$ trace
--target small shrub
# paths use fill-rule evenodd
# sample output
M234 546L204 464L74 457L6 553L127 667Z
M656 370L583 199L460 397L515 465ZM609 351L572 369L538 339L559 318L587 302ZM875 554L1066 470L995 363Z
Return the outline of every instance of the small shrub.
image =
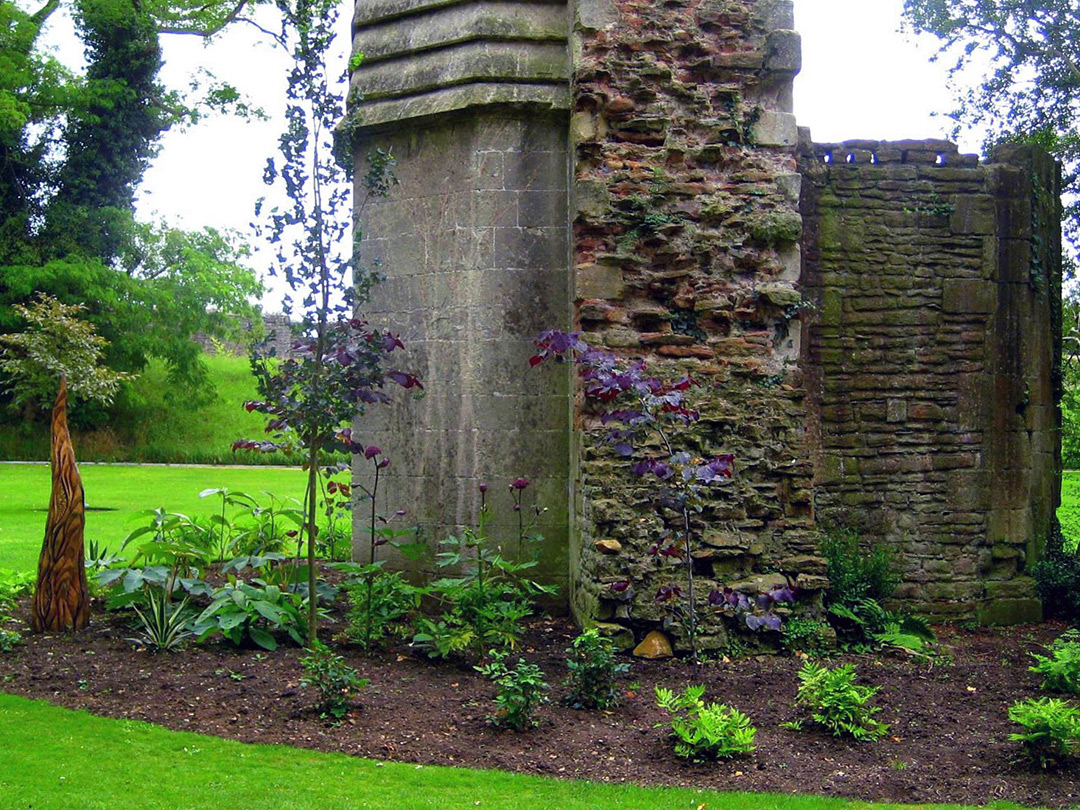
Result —
M571 690L567 700L571 707L585 709L607 709L619 703L619 692L615 684L616 679L629 671L629 664L617 661L612 641L601 635L597 628L590 628L577 637L567 651L568 683Z
M32 573L12 571L5 569L0 569L0 610L8 610L13 609L19 599L33 593L36 578Z
M781 642L785 650L789 652L821 652L828 648L826 632L828 628L827 624L812 618L796 616L787 619L783 626Z
M831 602L850 606L863 598L879 602L890 597L899 581L894 569L895 555L893 550L881 544L866 545L862 543L859 534L851 529L836 529L826 533L821 543L821 551L826 560L828 577L830 581L829 598Z
M672 715L670 736L674 739L674 748L676 755L697 762L730 758L750 753L754 748L755 729L746 715L735 709L722 704L710 703L706 704L703 700L705 687L701 685L687 687L682 693L676 695L670 690L657 686L655 692L658 706Z
M7 630L0 626L0 653L4 653L11 652L16 645L22 642L22 634L17 631ZM0 616L0 623L6 620L6 617Z
M796 699L796 705L809 709L811 720L825 728L835 736L848 735L859 741L870 741L878 739L888 732L888 725L873 719L879 708L870 706L869 701L881 688L855 685L855 667L849 663L831 670L808 660L798 674L800 684Z
M346 634L349 640L366 648L375 647L391 634L404 635L409 631L411 615L419 608L421 590L413 586L398 572L388 572L378 568L369 574L371 581L351 585L346 589L349 603Z
M1064 549L1064 542L1059 531L1055 530L1048 542L1047 555L1033 567L1032 574L1036 583L1036 591L1043 604L1046 617L1055 617L1070 621L1080 619L1080 557L1075 550L1071 552Z
M1009 708L1008 715L1011 720L1023 727L1022 731L1010 734L1010 739L1020 743L1022 759L1043 769L1055 767L1072 754L1080 743L1080 711L1063 700L1054 698L1040 698L1018 701Z
M1043 676L1042 688L1053 691L1080 694L1080 631L1068 630L1048 647L1049 656L1032 653L1035 663L1029 670Z
M200 642L218 633L238 647L248 639L266 650L275 650L278 644L270 631L284 630L297 644L302 644L302 637L306 630L304 619L300 611L301 601L299 595L285 591L274 585L259 587L242 582L228 584L213 592L211 604L193 621L192 630Z
M300 658L304 671L300 684L303 688L315 690L318 697L316 707L323 719L341 720L347 714L351 700L358 691L368 686L369 680L360 677L358 671L346 663L343 657L335 653L316 640L308 656Z
M194 613L188 609L188 602L186 598L178 604L172 603L167 599L163 591L156 589L147 590L146 603L142 606L136 603L131 605L141 625L142 631L140 636L130 640L156 652L169 652L179 649L185 641L194 635L188 627Z
M488 664L474 668L499 686L499 691L495 699L496 711L487 718L492 725L520 731L537 726L539 722L534 713L535 709L548 701L544 694L549 688L541 669L536 665L519 658L517 666L510 670L505 663L507 652L492 650Z

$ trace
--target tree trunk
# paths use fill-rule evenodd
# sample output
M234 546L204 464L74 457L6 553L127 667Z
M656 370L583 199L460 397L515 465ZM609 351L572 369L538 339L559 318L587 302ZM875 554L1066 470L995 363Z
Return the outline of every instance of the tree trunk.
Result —
M52 489L43 545L39 561L37 588L34 596L31 622L34 632L80 630L89 625L89 597L84 562L84 492L67 426L67 382L62 378L51 421L51 459Z

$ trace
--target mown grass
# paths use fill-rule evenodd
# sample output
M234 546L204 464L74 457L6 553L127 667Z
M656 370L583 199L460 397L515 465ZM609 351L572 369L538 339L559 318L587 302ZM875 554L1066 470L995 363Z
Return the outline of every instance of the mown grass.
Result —
M870 804L823 797L711 792L691 789L646 788L534 777L499 772L375 762L336 754L323 754L280 746L250 745L195 734L169 731L140 722L106 719L12 696L0 695L0 808L107 810L174 808L209 810L231 807L256 807L262 810L350 810L364 808L412 810L596 810L696 810L734 810L748 806L765 810L883 810L901 805Z
M185 407L181 391L181 405L171 401L167 395L170 389L165 367L154 361L133 383L118 409L119 422L91 432L73 430L73 441L79 461L226 464L299 464L300 457L239 451L232 453L232 443L239 438L261 438L264 434L265 416L243 409L243 403L257 397L256 383L247 358L224 355L204 356L216 392L210 401L197 407ZM0 460L48 460L49 440L47 425L0 425Z
M1080 471L1066 471L1063 476L1061 503L1057 513L1065 540L1065 546L1067 550L1075 550L1080 539Z
M265 491L280 497L302 498L306 473L298 468L111 466L83 464L80 468L86 494L86 540L102 543L115 551L127 533L149 520L135 515L142 510L162 507L171 512L180 512L190 516L209 516L221 508L218 498L199 499L199 493L205 489L223 487L244 492L256 497ZM22 571L35 571L43 534L50 491L50 472L47 465L0 464L0 548L0 568Z

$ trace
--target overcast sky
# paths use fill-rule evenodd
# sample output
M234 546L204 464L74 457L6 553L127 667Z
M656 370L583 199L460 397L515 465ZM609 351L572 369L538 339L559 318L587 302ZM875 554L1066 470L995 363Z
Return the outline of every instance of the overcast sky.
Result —
M945 137L950 121L933 115L951 109L953 99L945 86L944 67L930 62L932 43L919 43L899 31L902 0L796 0L796 25L803 38L803 69L795 84L795 106L800 125L809 126L816 141L835 141L854 138L888 139ZM164 136L161 153L147 174L139 197L139 214L142 219L164 218L172 224L191 229L209 226L246 231L252 217L255 201L267 191L261 180L266 157L275 153L280 117L271 121L246 123L222 118L210 120L186 131L173 131ZM269 112L281 116L285 60L254 28L240 26L206 46L195 37L166 37L163 79L168 86L185 87L200 65L209 65L220 79L231 82ZM349 36L349 7L344 6L341 28L341 68ZM66 22L58 17L53 28L53 40L63 44ZM262 302L268 311L280 307L280 295L270 295ZM978 138L961 138L963 151L977 151ZM65 55L72 53L69 35Z

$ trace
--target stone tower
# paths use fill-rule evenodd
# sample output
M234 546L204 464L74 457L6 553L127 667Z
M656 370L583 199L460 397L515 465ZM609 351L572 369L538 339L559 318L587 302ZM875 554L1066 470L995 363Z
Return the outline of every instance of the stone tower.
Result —
M705 380L702 417L686 440L697 453L734 453L737 475L701 512L695 563L703 588L726 584L749 592L795 581L812 602L827 583L818 544L823 527L849 525L898 549L904 581L896 596L937 617L1013 620L1039 613L1025 569L1039 553L1056 507L1060 329L1060 245L1056 166L1032 150L1009 150L985 166L940 142L812 144L792 115L792 83L801 63L790 0L591 0L512 2L480 0L359 0L354 45L366 58L354 75L350 120L359 176L372 147L393 151L400 183L388 199L362 200L363 262L380 261L388 280L376 289L372 314L401 332L428 396L367 416L358 428L392 455L387 507L409 509L429 544L475 522L480 482L490 483L496 534L517 536L506 483L520 475L530 479L525 505L539 504L543 575L560 585L579 618L619 623L639 632L664 619L651 595L672 573L647 553L666 525L648 490L597 436L596 419L575 396L568 367L528 369L533 337L546 328L577 328L591 343ZM708 626L708 643L724 643L719 620ZM630 595L612 584L633 581Z

